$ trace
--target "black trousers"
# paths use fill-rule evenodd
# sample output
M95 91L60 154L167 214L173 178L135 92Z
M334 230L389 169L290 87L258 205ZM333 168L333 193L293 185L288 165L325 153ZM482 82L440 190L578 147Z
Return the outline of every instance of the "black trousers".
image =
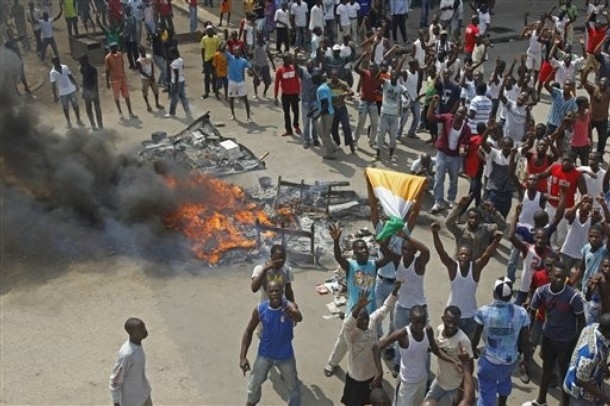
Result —
M406 21L407 14L399 14L397 15L392 15L392 33L393 41L397 43L397 38L398 30L400 30L403 42L407 42L407 38Z
M591 120L591 130L595 129L597 133L598 137L597 146L597 152L601 154L603 160L603 158L605 149L608 136L608 120L595 121Z
M296 94L282 94L281 98L284 117L285 128L287 133L292 134L293 130L291 129L294 127L299 127L299 96ZM291 109L294 117L291 123L291 118L290 111Z
M129 65L132 69L136 67L136 62L139 56L138 45L138 43L134 41L125 41L126 52L127 54Z
M285 48L284 52L288 52L290 47L289 40L289 36L288 29L285 27L277 27L276 29L277 51L280 52L281 50L281 45L284 44Z
M208 95L210 91L210 86L211 84L212 91L216 93L215 77L215 73L213 65L213 57L209 60L204 62L204 77L205 95Z

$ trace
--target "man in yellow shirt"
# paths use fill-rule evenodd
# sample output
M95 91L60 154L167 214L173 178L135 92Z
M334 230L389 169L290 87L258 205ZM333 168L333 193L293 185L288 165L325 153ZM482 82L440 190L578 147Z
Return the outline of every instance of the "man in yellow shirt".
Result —
M212 85L212 89L215 93L217 92L215 83L216 79L214 71L213 60L214 56L216 53L220 44L220 40L215 33L214 29L210 24L206 28L206 35L203 36L201 42L201 48L203 68L205 92L201 98L205 99L209 96L210 88L210 84Z
M75 0L64 0L63 4L64 14L68 31L68 36L79 36L78 29L78 16L76 7Z

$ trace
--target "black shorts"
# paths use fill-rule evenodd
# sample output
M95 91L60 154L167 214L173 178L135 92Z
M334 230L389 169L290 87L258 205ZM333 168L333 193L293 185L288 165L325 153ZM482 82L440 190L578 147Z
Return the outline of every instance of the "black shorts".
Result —
M370 385L373 379L373 378L363 381L357 381L353 379L347 373L346 375L343 395L340 402L348 406L363 406L370 403L370 396L371 392Z

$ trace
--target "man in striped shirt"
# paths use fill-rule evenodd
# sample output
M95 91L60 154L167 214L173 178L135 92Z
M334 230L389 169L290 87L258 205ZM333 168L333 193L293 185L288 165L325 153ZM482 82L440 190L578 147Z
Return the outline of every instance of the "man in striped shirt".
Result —
M485 95L487 91L487 86L485 82L477 84L476 89L476 96L471 100L469 108L469 119L468 123L470 127L472 134L477 134L477 126L480 122L486 124L489 120L492 108L492 100Z
M552 134L561 124L566 114L566 113L577 110L575 99L575 97L571 90L573 81L567 79L563 84L563 89L559 83L550 84L551 78L555 76L551 74L544 84L544 88L551 94L551 106L547 120L547 135ZM553 68L554 73L558 68Z

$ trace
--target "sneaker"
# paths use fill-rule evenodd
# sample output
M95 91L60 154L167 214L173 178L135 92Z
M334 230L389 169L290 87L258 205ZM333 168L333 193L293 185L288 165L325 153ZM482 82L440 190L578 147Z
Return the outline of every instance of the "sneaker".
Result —
M320 146L320 144L319 140L314 140L313 142L313 146L318 147Z
M291 136L294 134L291 132L286 131L280 135L283 137L286 136Z
M176 115L170 114L169 112L167 113L162 117L166 118L170 118L175 116Z
M297 125L295 128L294 126L294 131L297 135L301 135L302 134L301 130Z
M232 121L236 121L236 119L234 115L231 115L230 120Z
M453 200L449 200L448 202L448 206L451 210L452 209L457 205L455 201Z
M72 124L69 122L67 122L66 127L67 129L71 129L72 128Z
M525 384L528 384L530 381L530 377L528 372L522 367L520 369L519 379ZM533 403L536 404L538 403Z
M209 96L209 94L207 93L201 96L203 97L200 98L204 99L207 99Z
M147 112L152 112L153 111L152 107L148 106L147 108Z
M303 146L304 149L309 149L311 145L309 144L311 143L304 143Z
M533 401L529 401L524 403L523 402L521 406L547 406L547 404L546 402L542 403L539 403L535 400L531 400Z
M255 94L253 97L253 100L258 100L259 99L258 95Z
M348 146L350 147L350 150L352 154L355 154L356 152L356 147L353 145Z
M124 117L122 113L119 113L119 121L122 121Z
M130 119L138 119L138 116L132 113L129 113L130 117Z
M414 133L416 132L408 132L407 135L408 138L415 139L420 138Z
M164 106L159 104L157 104L156 107L158 110L164 110Z
M395 155L391 155L390 157L390 161L392 162L396 162L397 160L396 156Z
M98 128L96 126L92 126L91 129L93 131L98 131Z
M249 123L253 123L253 119L249 116L247 118L247 122Z
M444 206L442 204L436 203L435 203L430 210L432 214L438 213L439 212L443 210L444 210Z
M85 127L84 121L83 123L81 120L77 120L77 125L80 127Z

